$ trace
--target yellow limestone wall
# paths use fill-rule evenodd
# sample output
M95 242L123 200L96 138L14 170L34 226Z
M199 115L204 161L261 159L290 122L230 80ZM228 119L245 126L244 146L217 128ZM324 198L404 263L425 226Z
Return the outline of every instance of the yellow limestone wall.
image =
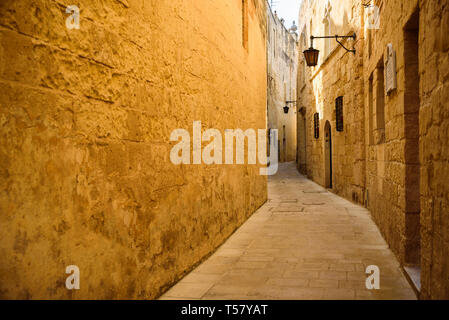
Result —
M367 144L367 187L370 192L370 209L385 238L402 263L407 264L409 259L417 259L421 269L421 286L420 299L449 299L449 230L447 222L449 218L449 154L448 143L449 131L449 1L418 0L408 1L385 1L375 1L380 8L380 18L384 29L371 32L371 44L365 40L365 58L364 73L366 85L370 74L374 72L376 65L385 53L385 49L388 43L392 43L397 55L397 90L385 97L385 142L383 147ZM419 18L416 22L418 49L418 78L407 74L407 65L412 64L411 50L405 41L408 24L419 11ZM407 195L407 186L416 186L416 193ZM414 90L407 90L406 82L416 85ZM419 122L411 121L413 113L418 113ZM414 137L419 137L419 143L407 144ZM415 171L419 171L419 178L414 177ZM379 179L381 171L385 178ZM413 164L407 166L407 161Z
M248 0L248 46L244 47L242 41L242 1L129 0L77 1L80 11L80 30L67 30L65 8L71 1L27 0L1 0L0 8L0 298L84 298L155 298L216 248L266 200L266 180L255 165L173 165L168 157L175 142L169 142L170 134L176 128L192 129L192 121L201 120L204 128L229 129L266 128L266 55L265 40L266 8L263 0ZM65 288L66 266L74 264L81 268L80 290L69 291Z
M287 115L284 111L284 106L287 105L286 101L296 101L298 54L297 37L294 33L290 33L289 26L282 22L277 15L272 13L271 8L269 8L267 13L268 17L268 37L267 42L268 48L267 52L268 58L268 129L278 129L279 153L279 162L287 162L296 160L296 140L297 136L296 129L296 104L292 103L287 104L290 108Z
M298 168L311 179L323 185L325 181L323 133L325 120L332 124L333 144L333 191L353 201L367 206L386 241L402 265L421 266L421 291L419 297L423 299L449 299L449 185L448 181L449 173L449 106L449 1L421 0L374 0L369 3L379 8L380 20L380 29L368 29L361 1L347 0L343 1L331 0L322 1L304 0L299 16L300 52L309 47L309 36L325 34L323 19L327 2L332 5L331 18L332 34L346 34L353 31L357 31L356 55L347 54L339 47L327 59L323 59L323 40L315 40L314 46L319 49L322 59L318 67L303 69L304 62L300 54L298 89L298 108L304 107L305 122L302 115L298 114ZM392 45L396 53L397 88L388 95L382 90L377 91L381 86L377 80L383 73L382 68L388 43ZM335 97L344 96L344 132L335 132ZM320 139L313 139L313 116L314 112L320 112ZM384 100L384 129L378 124L377 99ZM417 36L413 45L408 39L411 28ZM415 26L409 24L418 11L419 15ZM415 74L407 71L414 68L418 69ZM370 89L370 78L374 84Z

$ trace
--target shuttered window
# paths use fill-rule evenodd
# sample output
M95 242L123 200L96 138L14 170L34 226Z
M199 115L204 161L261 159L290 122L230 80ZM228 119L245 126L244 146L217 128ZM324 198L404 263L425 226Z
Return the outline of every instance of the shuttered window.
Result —
M320 114L316 113L314 115L314 135L315 139L318 139L319 137L319 115Z
M341 96L336 99L336 130L341 132L342 131L344 130L343 113L343 97Z

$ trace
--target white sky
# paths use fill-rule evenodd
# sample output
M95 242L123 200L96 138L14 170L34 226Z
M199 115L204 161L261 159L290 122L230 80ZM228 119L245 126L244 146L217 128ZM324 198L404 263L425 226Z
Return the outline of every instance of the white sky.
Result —
M303 0L268 0L269 3L273 2L273 11L277 11L278 16L285 19L285 26L289 29L291 25L294 20L298 26L298 22L299 8L302 1Z

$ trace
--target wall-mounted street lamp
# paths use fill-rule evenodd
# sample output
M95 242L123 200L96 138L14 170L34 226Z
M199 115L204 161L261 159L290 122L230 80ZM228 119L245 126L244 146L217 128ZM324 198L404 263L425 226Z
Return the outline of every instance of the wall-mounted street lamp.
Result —
M317 37L313 36L310 37L311 41L311 47L303 52L308 67L316 66L318 62L319 52L319 50L313 48L313 40L316 39L325 39L334 38L339 45L343 47L346 51L351 52L355 54L355 49L347 49L339 40L339 38L343 39L348 38L352 38L354 41L356 38L356 34L354 33L353 35L347 36L337 36L339 35L331 36L321 36Z
M296 101L286 101L286 104L284 108L282 109L284 109L284 113L287 114L288 114L289 110L289 108L288 104L291 103L296 103Z

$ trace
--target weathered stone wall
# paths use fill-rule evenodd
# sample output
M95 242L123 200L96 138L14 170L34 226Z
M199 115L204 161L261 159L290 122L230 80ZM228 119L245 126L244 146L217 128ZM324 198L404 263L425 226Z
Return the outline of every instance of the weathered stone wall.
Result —
M294 30L287 29L283 21L278 17L276 13L272 13L271 8L267 5L267 27L268 31L267 40L268 72L268 129L278 129L279 153L279 162L296 161L296 140L297 136L296 127L296 104L293 103L287 104L286 101L292 101L296 100L298 59L297 54L297 35ZM290 107L289 112L285 115L283 107L287 105Z
M266 200L266 180L255 165L173 165L168 157L175 142L169 142L170 134L176 128L192 129L192 121L201 120L204 128L227 129L266 128L266 1L248 0L248 43L243 43L242 1L123 0L77 1L81 13L79 30L68 30L65 25L67 1L2 0L0 4L0 253L0 298L133 298L144 299L156 297L217 247ZM65 288L66 266L74 264L81 269L81 290L70 291Z
M368 206L386 239L403 264L421 265L421 298L449 298L449 270L448 259L449 231L447 227L449 196L449 190L447 177L449 172L448 130L449 122L448 106L449 82L449 37L447 33L449 29L449 1L375 1L380 10L380 29L367 32L367 40L365 46L365 91L369 92L370 78L373 74L374 92L376 92L376 65L385 61L387 45L391 43L396 52L397 89L385 95L385 137L383 141L376 133L376 110L372 116L374 134L372 138L367 131L367 174L369 199ZM366 124L370 122L369 107L370 97L366 94ZM374 108L377 97L373 96Z
M404 88L405 84L404 67L404 41L402 29L406 18L411 15L414 5L406 6L398 2L391 2L376 3L380 9L380 29L366 29L365 62L364 70L365 84L366 125L367 157L367 188L368 200L367 204L387 241L402 263L405 262L405 155L404 106ZM385 85L384 60L388 43L392 43L397 55L398 89L386 96L384 89ZM383 99L384 109L384 121L380 120L382 116L379 112L379 102ZM401 30L396 33L392 30Z
M419 36L422 41L419 52L420 72L420 101L419 120L421 177L420 181L421 199L421 262L422 274L421 281L422 285L421 298L449 299L449 32L449 1L419 1L420 9L420 32Z
M324 120L333 120L329 108L333 107L332 99L339 95L344 95L344 133L334 133L333 140L335 182L334 191L348 198L365 204L370 210L383 235L404 266L414 266L421 269L421 298L449 298L449 233L448 228L449 202L448 167L449 87L449 1L414 0L410 1L370 1L379 8L380 24L378 29L368 27L369 22L359 1L338 1L339 12L333 15L336 1L332 1L331 17L339 17L330 24L338 27L332 33L345 34L349 28L355 29L358 37L355 57L331 54L327 61L321 60L321 66L303 71L300 60L298 97L306 111L306 133L298 140L299 170L321 184L325 184L324 147L321 138L324 132ZM300 14L300 32L301 51L309 46L310 26L314 35L324 35L323 11L327 1L304 1ZM389 43L396 52L396 62L397 88L387 93L388 77L385 64ZM314 112L320 112L320 140L313 139L313 117ZM321 55L325 50L321 40L315 40L314 46L319 48ZM299 113L298 122L298 133L304 120ZM301 149L306 142L306 149Z
M319 64L315 67L306 67L302 52L310 46L310 35L319 36L327 35L322 22L325 16L327 1L303 1L299 17L300 53L301 51L298 76L298 108L304 112L298 114L298 130L299 134L298 143L298 166L301 172L322 185L327 187L329 182L326 178L325 131L326 121L331 125L332 153L332 183L334 192L356 202L363 203L365 182L364 168L365 162L364 146L363 99L363 50L361 28L361 15L363 11L356 1L330 2L330 34L349 35L356 32L358 38L355 42L351 40L343 41L345 46L349 48L355 47L357 54L348 53L337 44L335 40L314 39L314 47L320 50ZM340 132L336 130L336 98L343 95L343 109L344 129ZM314 138L314 113L319 113L319 139ZM327 40L329 48L325 49Z

